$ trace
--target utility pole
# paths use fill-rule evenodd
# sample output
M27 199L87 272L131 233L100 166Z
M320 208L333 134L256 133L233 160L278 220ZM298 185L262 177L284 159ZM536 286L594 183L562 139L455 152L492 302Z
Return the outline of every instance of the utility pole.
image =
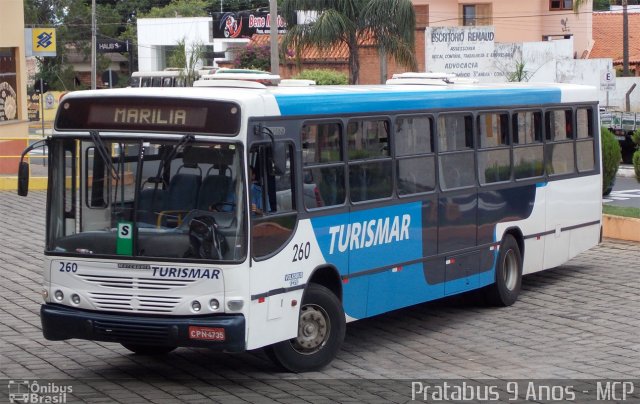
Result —
M623 14L623 76L627 78L630 74L629 69L629 35L628 12L628 0L622 0Z
M270 51L271 73L275 75L279 75L279 63L278 40L278 17L277 0L270 0Z
M91 89L96 89L96 64L97 66L96 57L96 0L92 0L91 26Z

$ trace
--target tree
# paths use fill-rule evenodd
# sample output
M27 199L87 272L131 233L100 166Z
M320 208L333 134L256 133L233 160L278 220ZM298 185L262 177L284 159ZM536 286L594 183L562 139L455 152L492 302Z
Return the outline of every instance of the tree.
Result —
M206 10L209 4L206 0L173 0L168 5L161 7L154 7L150 9L148 13L145 14L141 17L148 18L163 18L186 17L205 17L209 16L209 12Z
M237 11L269 7L269 0L213 0L211 8L213 12L220 11Z
M271 64L270 57L270 46L255 46L250 44L245 47L239 49L234 58L233 67L249 69L255 69L265 71L270 71Z
M596 11L605 11L609 10L610 2L610 0L594 0L593 3L593 10Z
M350 83L357 84L359 80L360 61L358 51L359 44L368 39L372 40L382 52L391 56L400 64L414 70L417 65L414 52L415 34L415 13L410 0L326 0L322 1L304 0L283 0L281 9L289 30L283 39L282 50L293 48L298 58L306 49L317 48L325 51L344 44L348 50L348 61L350 76ZM310 23L297 24L297 11L308 11L318 16Z
M187 86L191 86L194 81L198 79L197 74L197 68L205 50L205 46L200 43L193 43L187 50L186 41L187 40L183 39L178 42L176 46L168 57L168 67L180 68L182 71L181 77L185 79Z
M49 83L52 90L65 90L77 88L75 81L76 74L69 60L70 55L76 53L82 56L88 61L91 53L91 12L90 1L56 0L25 0L24 4L25 14L25 25L37 27L55 27L57 40L57 57L36 58L40 67L36 78L42 78ZM117 38L124 29L126 25L122 23L122 19L114 5L104 1L99 1L96 10L96 19L98 23L98 37ZM98 54L98 71L105 70L109 63L108 57Z

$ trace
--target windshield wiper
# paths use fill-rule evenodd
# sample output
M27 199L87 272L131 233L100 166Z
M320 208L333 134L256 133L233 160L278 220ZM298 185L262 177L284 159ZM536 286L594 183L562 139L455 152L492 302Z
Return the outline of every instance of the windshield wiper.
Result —
M184 151L187 145L191 144L195 140L195 136L192 134L185 134L171 151L171 152L168 157L167 156L166 162L171 161L180 151Z
M108 169L111 173L112 178L119 182L119 175L116 167L115 167L107 149L102 139L97 131L90 131L89 133L98 153L107 166Z
M180 150L184 148L195 140L195 136L191 134L185 134L176 145L177 146L172 147L170 151L164 152L158 168L157 174L155 178L156 189L165 170L169 165L170 161L173 160Z

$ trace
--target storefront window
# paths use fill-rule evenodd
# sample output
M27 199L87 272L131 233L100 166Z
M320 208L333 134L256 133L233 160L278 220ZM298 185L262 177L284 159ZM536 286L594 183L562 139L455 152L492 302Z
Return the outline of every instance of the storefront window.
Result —
M17 79L16 68L17 64L15 55L16 53L14 48L0 48L0 122L5 121L18 119L18 103L16 91L17 87Z

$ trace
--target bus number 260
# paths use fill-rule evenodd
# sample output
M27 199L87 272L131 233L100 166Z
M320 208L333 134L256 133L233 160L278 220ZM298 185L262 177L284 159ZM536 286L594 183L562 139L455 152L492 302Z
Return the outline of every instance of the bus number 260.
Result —
M310 255L310 248L311 250L310 242L305 242L307 243L295 244L294 243L293 249L294 255L293 253L293 258L292 262L301 261L304 259L308 259Z
M73 273L77 272L78 267L77 263L67 262L59 262L60 266L59 271L62 272L73 272Z

